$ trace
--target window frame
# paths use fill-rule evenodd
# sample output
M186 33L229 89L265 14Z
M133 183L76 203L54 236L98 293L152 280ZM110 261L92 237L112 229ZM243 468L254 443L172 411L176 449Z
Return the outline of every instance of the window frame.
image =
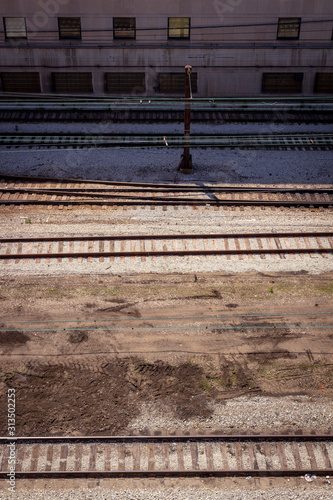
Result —
M168 40L190 40L191 32L191 18L187 16L181 16L173 17L175 16L171 17L168 17ZM184 29L188 29L188 36L170 36L170 29L183 29L181 28L170 28L170 20L173 19L188 19L188 28L182 28Z
M316 72L315 79L314 90L314 94L333 94L333 72ZM321 83L320 81L322 77L322 75L327 75L325 74L330 75L330 79L332 79L332 90L325 91L321 90L318 89L319 84Z
M93 73L89 71L51 71L52 87L54 94L60 94L62 93L71 95L72 94L90 94L94 93L93 80ZM80 90L76 88L69 90L65 90L57 88L58 85L61 86L61 78L66 80L67 85L67 79L78 77L80 75L88 75L88 82L89 86L88 90ZM60 82L57 82L57 78L60 78ZM73 83L70 84L75 87Z
M277 40L298 40L300 36L301 25L302 19L301 17L294 18L288 17L281 17L283 18L279 18L278 22L277 33ZM298 24L298 28L297 35L295 36L279 36L279 31L282 24L292 24L292 22L288 23L287 20L297 20ZM280 21L284 20L284 23Z
M27 35L26 18L21 16L5 16L7 17L3 17L4 31L5 35L5 39L26 39L28 38ZM25 36L8 36L7 32L6 21L8 19L23 19L24 21L25 32Z
M126 16L128 17L113 17L113 39L116 40L136 40L136 17L130 17ZM116 35L116 31L126 30L126 28L116 28L115 25L115 21L120 19L123 19L134 20L134 26L133 30L132 28L128 29L128 31L133 31L133 36L118 36Z
M179 95L180 93L183 97L185 93L185 73L181 72L175 72L169 71L171 72L161 72L157 74L157 92L161 94L174 94ZM180 82L181 88L168 90L169 89L161 89L161 78L174 78ZM191 76L193 80L191 83L192 93L198 93L198 73L192 71Z
M2 88L2 92L16 93L23 93L27 92L31 93L38 94L42 92L41 83L40 72L36 71L16 71L18 72L12 71L2 71L0 73ZM33 83L37 86L32 91L31 87L27 89L10 90L6 89L6 85L8 85L8 81L6 79L14 75L22 78L25 82L26 86L29 86L27 75L32 74L36 80L37 81ZM20 86L20 81L14 83L14 85Z
M130 94L136 87L140 87L142 90L136 92L141 94L146 92L146 76L145 72L139 72L119 71L114 72L105 72L105 93L110 94ZM126 78L130 75L134 75L138 80L138 85L134 86L129 89L126 84ZM119 89L111 91L109 87L109 81L113 78L117 77L119 80ZM125 81L121 82L121 77L123 77Z
M264 94L303 94L303 89L304 73L300 72L263 72L262 75L261 93ZM266 90L265 88L266 80L267 76L274 77L272 76L279 77L283 75L293 75L293 79L297 81L297 80L301 82L300 86L300 90L293 90L281 88L277 90Z
M63 17L58 17L58 26L59 40L81 40L82 38L82 34L81 17L74 16L66 17L61 16ZM80 27L79 36L69 36L63 35L62 36L60 22L64 19L78 19L80 23Z

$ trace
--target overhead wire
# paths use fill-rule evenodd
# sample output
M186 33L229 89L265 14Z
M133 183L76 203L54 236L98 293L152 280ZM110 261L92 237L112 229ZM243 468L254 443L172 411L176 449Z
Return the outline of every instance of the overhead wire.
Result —
M264 314L260 313L254 314L210 315L206 316L181 316L151 317L129 318L112 318L104 319L76 320L78 319L70 320L43 320L15 321L17 320L9 321L1 321L2 324L9 324L16 323L14 324L58 323L69 323L73 322L77 323L84 322L108 322L131 321L148 321L167 320L202 319L210 319L233 318L251 318L255 317L262 318L274 317L289 316L302 316L333 315L333 311L326 311L322 312L314 311L312 312L304 313L292 313Z
M145 104L164 103L175 103L184 104L186 97L161 97L157 96L149 97L144 95L128 96L124 96L116 97L107 95L97 96L94 94L72 95L68 94L54 93L26 93L2 92L0 95L0 105L4 103L13 103L13 99L5 100L4 97L13 97L16 101L20 101L20 98L31 97L36 101L41 101L41 106L54 101L58 104L61 99L70 104L74 103L81 104L86 100L90 105L93 101L98 105L102 102L108 104L122 104L126 105L135 101L137 105ZM287 96L237 97L196 97L192 100L197 104L209 104L238 102L243 104L250 103L255 103L262 102L262 104L270 103L277 104L276 101L280 101L281 103L293 101L298 104L311 103L312 101L324 103L326 100L330 105L333 101L333 97L327 96ZM26 103L28 106L32 103Z
M202 326L167 326L125 327L84 327L84 331L108 331L147 330L151 331L156 330L201 330L232 330L265 329L320 329L333 329L333 324L325 325L247 325L239 324L241 325L230 325L222 326L218 325ZM28 329L24 328L16 329L10 329L0 329L0 333L3 332L45 332L68 331L82 331L82 328L36 328Z
M281 26L285 25L288 26L292 23L289 21L282 22L272 21L264 21L266 22L245 23L241 23L205 25L190 25L190 30L203 29L212 29L229 28L242 27L240 28L248 27L271 26ZM167 26L144 27L140 27L135 26L134 31L168 31L170 26L166 25ZM321 19L304 19L300 18L300 27L303 24L322 23L326 23L333 22L333 18ZM119 27L115 29L110 27L111 28L107 28L85 29L83 31L81 26L81 32L112 32L121 30ZM38 33L59 33L59 29L54 30L38 30ZM109 19L105 16L103 16L103 21ZM5 34L5 30L1 30L0 34ZM109 18L112 19L118 16L110 16ZM89 12L89 18L93 18L90 14ZM189 16L180 16L183 17L191 17ZM139 19L135 15L135 19ZM133 28L129 30L129 31L133 31ZM296 21L293 23L296 24Z
M244 23L223 24L215 25L192 25L189 27L191 35L193 31L200 30L213 29L228 30L233 29L232 35L242 35L242 42L246 28L261 27L265 27L269 29L265 31L267 35L271 34L276 37L278 28L284 25L289 26L291 22L264 21L266 22ZM154 39L158 42L163 40L155 39L160 36L159 33L164 31L168 32L170 26L166 26L144 27L136 26L134 30L135 36L127 38L117 37L111 39L116 43L127 43L132 41L136 41L136 33L144 32L146 41ZM24 46L38 37L40 34L52 36L52 34L59 35L59 29L51 30L45 30L40 29L33 31L27 31L27 37L22 39L18 38L11 38L6 40L12 41L13 46ZM325 32L330 32L332 28L314 29L309 29L309 25L314 24L323 24L332 23L333 19L330 18L326 19L301 19L300 24L300 31L303 25L307 26L305 30L302 30L302 34L309 33L314 33L321 35ZM92 34L113 33L119 29L105 27L101 28L84 29L80 28L80 40L84 39ZM168 42L183 42L187 40L195 41L195 37L200 37L200 35L194 34L194 38L189 37L187 38L178 37L180 38L167 37ZM203 40L196 40L206 43L220 41L206 38ZM261 41L267 42L267 39L255 39L254 42ZM6 33L3 29L0 34L5 37ZM210 34L210 36L217 37L222 34ZM103 43L103 39L97 40L95 37L92 39ZM62 38L63 43L71 39ZM243 28L236 32L234 28ZM106 36L105 42L110 41ZM152 34L151 32L157 32L157 35ZM4 48L9 48L9 45L5 45ZM103 21L108 18L103 17ZM283 41L283 38L277 41Z

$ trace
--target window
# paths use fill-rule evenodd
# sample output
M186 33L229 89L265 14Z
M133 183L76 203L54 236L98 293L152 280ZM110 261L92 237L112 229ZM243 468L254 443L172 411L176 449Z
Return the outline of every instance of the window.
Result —
M40 79L38 72L6 72L1 73L1 77L3 90L5 92L38 93L41 92Z
M111 72L106 74L106 93L139 93L145 91L145 72Z
M190 39L190 18L186 17L168 17L168 38L179 39Z
M5 34L6 38L27 38L27 35L25 19L24 17L7 17L5 18L4 19L4 24Z
M262 81L262 92L267 93L301 93L302 91L303 73L264 73Z
M59 33L59 39L81 39L81 25L80 18L76 17L72 17L66 18L62 17L58 19Z
M319 93L333 93L333 73L317 73L316 75L314 92Z
M116 17L118 18L113 18L113 29L114 39L135 39L136 35L135 30L135 18L121 17Z
M158 73L158 86L159 92L164 93L181 93L184 97L185 93L185 72L180 73ZM192 94L193 93L197 92L197 73L192 72L190 77Z
M301 18L279 18L278 26L277 39L298 39L299 37L300 32Z
M92 79L92 73L88 72L76 72L78 73L70 72L56 72L52 73L53 87L55 92L60 93L89 93L93 92Z

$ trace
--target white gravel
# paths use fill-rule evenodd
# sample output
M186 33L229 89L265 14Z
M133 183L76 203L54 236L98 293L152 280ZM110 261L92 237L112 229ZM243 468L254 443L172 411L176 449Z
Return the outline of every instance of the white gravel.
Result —
M2 499L5 500L14 498L17 500L40 500L44 499L51 500L121 500L224 500L331 500L333 491L326 478L323 479L319 478L313 483L307 484L303 477L304 484L304 488L290 487L274 487L259 489L254 484L254 480L249 478L247 488L232 487L224 488L223 487L213 488L201 486L195 488L187 487L183 488L179 487L162 487L156 488L152 487L127 489L125 488L110 489L112 488L95 487L87 492L87 489L75 490L68 489L64 490L53 491L49 489L43 491L37 489L20 491L19 489L13 494L3 493Z
M141 261L141 257L116 257L112 263L107 257L101 263L98 258L85 259L81 262L74 258L72 262L64 257L59 264L56 259L44 260L38 263L33 259L21 259L17 262L10 261L3 265L0 274L3 276L24 274L29 275L53 275L76 274L87 275L91 274L100 275L147 273L164 273L215 272L237 273L256 272L303 272L317 274L333 270L333 256L325 259L320 256L314 258L297 256L293 259L274 259L269 256L263 261L259 256L254 256L251 260L246 257L241 261L237 256L231 256L230 261L224 256L219 257L211 256L205 257L189 256L188 258L171 256L166 258L160 257L145 258Z
M262 429L277 429L290 428L296 430L300 428L315 429L319 432L331 427L333 420L333 400L324 397L316 398L305 395L296 395L279 398L256 396L251 397L243 396L217 403L212 406L213 414L209 419L194 417L190 420L179 420L165 407L147 402L141 406L141 413L130 424L128 428L132 430L155 429L165 429L172 430L181 428L182 430L195 428L197 433L201 430L220 429L224 431L232 429L257 431L263 433Z
M37 213L26 210L13 214L8 211L0 216L0 230L3 237L52 235L145 234L181 234L202 233L269 232L306 231L326 231L332 228L332 212L319 213L260 210L229 211L200 208L196 210L179 208L179 210L157 208L153 211L148 208L139 209L113 210L98 211L94 210L75 211L47 210ZM329 255L325 258L320 255L311 256L298 254L299 255L282 257L267 255L265 260L258 255L240 257L235 255L229 259L225 256L147 257L130 257L110 259L106 257L103 262L96 258L70 261L66 257L58 263L57 259L43 260L38 263L32 260L9 261L1 265L0 273L4 275L17 274L50 275L73 274L116 274L151 273L224 272L228 273L243 272L300 272L319 273L333 270L333 256ZM149 242L145 247L149 249ZM130 250L127 243L126 249Z
M176 170L182 150L165 148L161 149L65 150L32 151L0 150L0 173L7 174L145 182L197 182L266 183L330 184L333 177L331 171L333 155L331 151L254 151L206 149L192 150L194 173L190 175L179 174ZM218 232L256 230L320 229L332 227L331 214L298 214L250 211L236 212L205 210L194 212L157 209L153 212L145 209L141 211L106 211L105 216L98 213L99 222L89 211L78 214L79 223L74 221L74 216L53 211L48 221L46 211L41 210L42 215L23 210L22 216L31 217L31 224L26 224L20 216L1 213L0 228L2 235L50 233L80 234L121 233L132 232L146 234L150 231L178 232ZM285 427L326 429L333 424L333 401L322 398L315 399L308 396L289 396L282 399L258 397L240 397L217 404L211 418L207 420L195 418L190 422L184 422L147 403L130 428L171 429L189 427L198 429L221 428L243 429L281 428ZM252 259L233 257L228 261L225 257L193 258L177 258L170 259L158 258L147 261L136 258L100 262L96 259L70 262L65 259L60 262L24 262L1 264L1 274L100 274L147 272L163 272L224 271L229 272L266 271L304 271L317 273L332 270L333 258L310 257ZM332 500L332 487L325 478L319 478L309 485L303 477L304 487L285 487L260 489L250 478L247 488L201 488L158 487L122 489L118 481L116 489L97 487L79 490L25 489L18 488L14 494L7 493L4 485L0 491L0 498L23 500L55 499L190 500L297 500ZM162 135L183 132L183 124L132 124L115 125L111 123L39 124L1 123L0 132L42 132L105 133L109 132L130 133L161 132ZM248 133L331 132L331 126L315 125L252 124L226 124L215 126L204 124L192 124L192 133Z
M115 123L104 121L100 122L70 122L60 123L46 122L42 123L38 122L19 123L11 122L0 122L0 133L76 133L81 134L115 133L132 134L130 133L142 134L157 133L166 134L183 133L184 129L184 122L171 122L148 124L150 123ZM232 123L210 124L206 123L192 122L191 127L191 133L196 134L247 134L304 133L332 133L332 124L308 124L258 123Z
M213 182L246 183L331 183L333 178L331 167L333 156L331 151L269 151L217 149L212 148L192 150L193 174L181 174L176 170L182 153L182 149L159 149L155 148L123 150L124 149L108 149L54 150L42 151L31 150L21 151L13 149L0 151L0 172L7 175L40 176L59 178L74 178L95 179L132 182L192 182L196 181Z
M164 146L162 148L108 149L28 150L22 151L13 148L9 150L0 149L0 173L20 175L28 175L52 177L101 179L105 180L147 182L185 182L198 181L213 182L298 183L331 183L333 178L331 168L333 155L331 151L269 151L216 149L212 148L202 149L192 149L192 155L194 171L191 175L181 174L176 170L183 150ZM114 132L125 133L139 133L160 132L164 135L183 131L183 124L116 124L101 122L103 123L74 123L62 124L42 123L22 124L4 123L0 124L0 132L47 132L100 133ZM236 133L267 133L271 134L293 132L332 132L331 125L295 124L290 125L269 123L233 124L226 123L221 125L193 124L192 134L209 133L231 134Z

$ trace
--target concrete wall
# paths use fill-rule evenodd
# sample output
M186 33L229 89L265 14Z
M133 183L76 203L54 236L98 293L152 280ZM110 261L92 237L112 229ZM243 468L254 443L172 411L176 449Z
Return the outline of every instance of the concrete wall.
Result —
M198 96L251 96L260 95L263 72L304 72L303 95L312 95L316 72L333 72L332 37L333 21L333 0L169 0L165 2L150 0L126 0L122 1L92 0L0 0L0 17L26 17L27 31L27 40L6 39L2 20L0 27L0 71L40 71L43 92L52 92L51 71L91 71L93 75L94 90L98 95L104 92L104 72L109 71L146 71L146 95L156 95L157 76L159 72L181 72L186 64L191 64L198 75ZM191 17L191 31L190 40L167 40L168 17ZM298 40L277 40L277 25L279 17L302 17L300 36ZM59 40L58 27L58 17L81 17L82 40ZM113 40L113 17L136 17L136 40ZM204 29L195 27L224 25L224 27ZM328 21L316 23L305 22L324 19ZM244 26L225 27L235 24Z

